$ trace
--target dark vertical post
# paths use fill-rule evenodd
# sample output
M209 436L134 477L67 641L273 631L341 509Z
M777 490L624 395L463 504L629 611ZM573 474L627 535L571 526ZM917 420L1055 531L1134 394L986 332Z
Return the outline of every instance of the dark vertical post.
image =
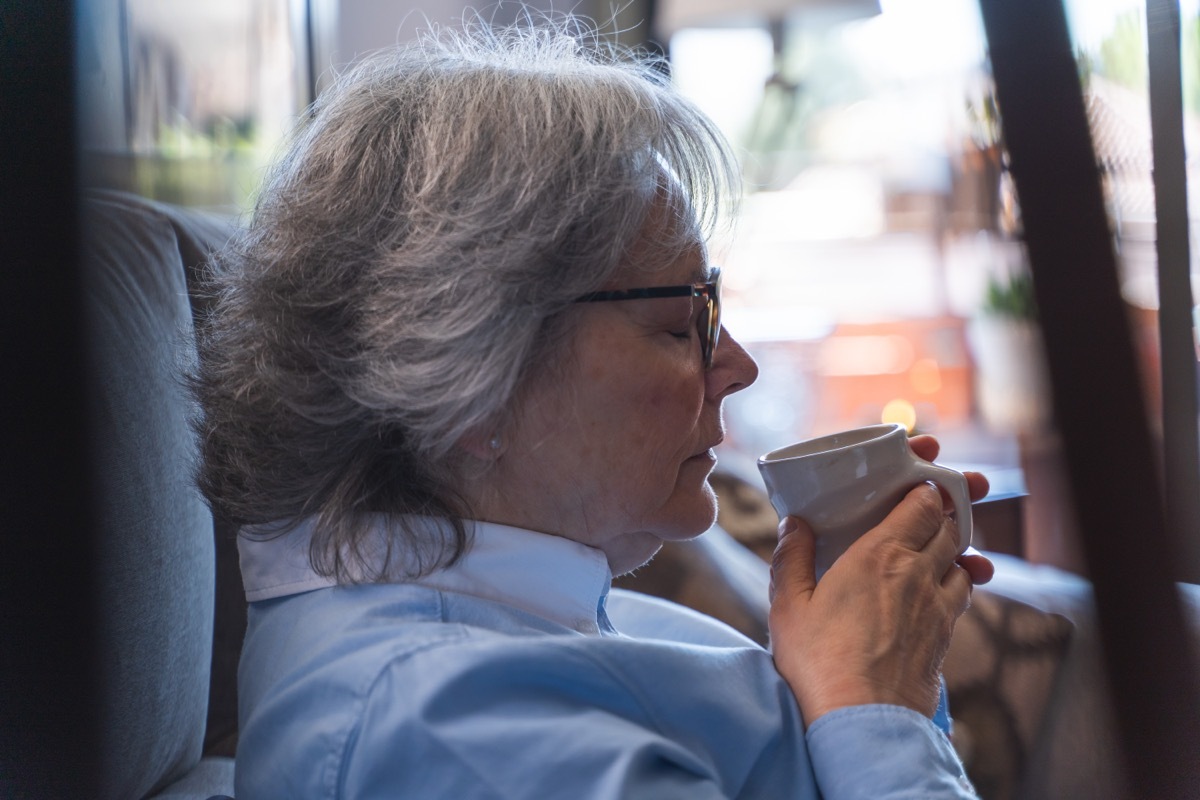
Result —
M1165 523L1156 454L1149 432L1091 140L1063 8L1059 0L980 0L989 45L1003 126L1020 203L1049 364L1054 409L1065 445L1065 460L1088 572L1094 582L1096 611L1133 798L1193 798L1200 773L1200 701L1180 604L1173 582L1176 553Z
M92 668L90 513L78 245L74 39L74 7L70 0L7 0L0 4L0 135L3 145L0 190L0 422L4 426L0 455L0 534L3 538L0 583L0 797L85 797L93 795L97 769L95 684Z
M1197 363L1192 316L1194 301L1191 287L1187 187L1183 125L1180 9L1178 0L1147 0L1149 81L1154 175L1162 394L1162 416L1165 498L1168 524L1178 540L1181 562L1178 577L1192 581L1200 580L1200 437L1197 401Z

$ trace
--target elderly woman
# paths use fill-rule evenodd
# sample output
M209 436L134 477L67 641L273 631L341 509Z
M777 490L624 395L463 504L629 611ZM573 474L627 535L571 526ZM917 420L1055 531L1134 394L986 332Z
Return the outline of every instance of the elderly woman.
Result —
M240 672L239 798L962 797L972 793L948 739L934 724L941 661L955 620L991 567L981 556L957 558L957 532L935 488L919 486L815 584L810 530L799 520L786 520L773 569L772 648L765 651L719 623L665 602L610 589L611 578L648 562L664 542L693 538L714 523L715 497L707 481L723 433L721 402L757 377L753 360L720 325L720 277L704 246L737 179L731 158L714 126L650 68L602 55L555 28L444 38L368 60L317 101L266 183L244 237L213 271L214 310L204 326L196 388L202 411L202 488L218 512L244 525L239 546L250 617ZM912 446L931 459L937 443L925 437ZM982 476L972 475L975 496L987 491Z

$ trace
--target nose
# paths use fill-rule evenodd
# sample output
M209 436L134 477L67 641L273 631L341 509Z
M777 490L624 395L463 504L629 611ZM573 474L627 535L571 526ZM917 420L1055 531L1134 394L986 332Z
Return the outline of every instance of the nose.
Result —
M722 326L721 335L714 353L712 366L706 376L706 390L710 397L720 400L751 385L758 378L758 367L755 361L740 343Z

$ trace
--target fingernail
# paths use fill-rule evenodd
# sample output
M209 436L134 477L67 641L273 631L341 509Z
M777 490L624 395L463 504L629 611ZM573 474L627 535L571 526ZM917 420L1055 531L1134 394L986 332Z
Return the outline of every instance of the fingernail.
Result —
M783 518L780 522L778 528L778 537L781 538L793 532L797 529L798 525L795 519L789 516Z

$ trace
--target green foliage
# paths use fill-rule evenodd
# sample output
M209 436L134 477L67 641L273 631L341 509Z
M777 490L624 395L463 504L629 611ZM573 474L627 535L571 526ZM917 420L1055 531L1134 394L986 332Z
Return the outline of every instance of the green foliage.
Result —
M1003 281L994 276L990 276L982 308L984 313L994 316L1016 319L1033 320L1037 318L1037 312L1031 273L1022 269Z
M1200 16L1181 21L1181 49L1183 100L1185 109L1192 113L1200 112Z
M1081 49L1075 52L1076 63L1081 85L1086 92L1088 88L1093 74L1097 73L1093 54Z
M1098 53L1081 52L1076 55L1084 85L1092 73L1123 86L1143 94L1148 90L1148 58L1141 10L1134 9L1117 16L1113 30L1100 44ZM1192 113L1200 113L1200 16L1181 19L1181 59L1184 109Z
M984 150L997 145L1003 148L1003 131L999 109L995 94L994 83L989 80L987 88L979 98L968 97L966 101L966 113L971 137L977 147Z
M1130 10L1118 16L1111 34L1101 42L1097 72L1116 83L1143 93L1148 85L1147 51L1140 10Z

